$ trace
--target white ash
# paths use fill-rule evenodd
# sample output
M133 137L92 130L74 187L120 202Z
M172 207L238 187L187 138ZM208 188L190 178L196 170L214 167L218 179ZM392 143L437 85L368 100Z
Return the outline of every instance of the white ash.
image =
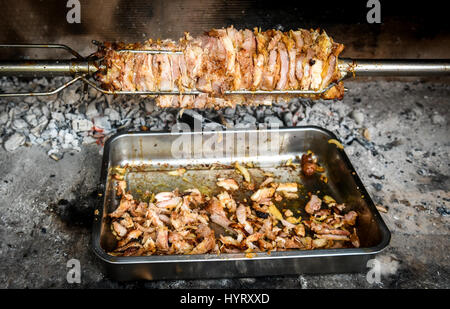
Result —
M97 109L97 103L96 101L92 101L87 107L85 114L88 119L92 118L98 115L99 113Z
M107 134L108 134L111 132L112 128L109 118L106 116L97 116L92 119L92 121L93 123L96 128L102 130L102 133Z
M25 143L26 138L25 135L24 135L20 133L14 133L6 139L5 143L4 141L4 146L7 151L13 151Z
M25 131L28 127L28 125L26 121L21 118L15 118L12 122L12 123L11 127L16 131L21 132Z
M0 115L0 125L4 125L8 122L9 118L9 116L7 112L3 111Z
M361 111L357 110L353 110L351 114L351 117L355 120L357 124L361 125L364 121L364 115Z
M74 119L72 122L72 129L76 132L86 132L92 130L93 124L94 126L93 122L87 119Z
M386 253L388 254L381 254L376 257L376 259L380 264L380 271L383 276L395 275L400 266L400 263L397 257L393 254L390 254Z
M57 94L49 96L0 98L0 138L6 150L13 151L24 144L41 145L52 158L60 158L68 151L79 151L82 145L97 143L101 147L108 137L120 131L131 131L147 130L154 131L169 130L179 119L180 109L162 109L156 106L153 99L134 96L107 96L90 88L87 93L82 93L83 85L79 82ZM260 124L276 124L281 127L286 126L296 126L313 125L325 127L333 132L346 143L352 143L355 139L359 141L363 139L361 134L364 127L364 114L359 111L353 111L347 106L338 101L333 102L320 100L316 101L296 98L289 102L275 103L270 106L240 106L218 110L195 110L196 113L206 118L208 122L217 122L228 128L238 127L249 127ZM46 91L57 88L69 78L37 79L29 81L20 81L16 78L2 77L0 81L0 89L27 91ZM440 118L432 121L441 122ZM366 147L372 147L369 142Z
M121 119L120 113L112 108L109 108L109 107L105 109L104 114L104 115L108 117L110 121L115 122L119 122Z
M446 120L443 116L438 114L434 114L431 119L432 119L432 123L436 125L444 125L446 124Z

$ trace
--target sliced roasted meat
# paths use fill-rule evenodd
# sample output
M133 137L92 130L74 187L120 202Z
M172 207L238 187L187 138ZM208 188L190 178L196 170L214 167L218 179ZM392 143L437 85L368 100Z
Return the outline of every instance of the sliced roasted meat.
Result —
M177 206L182 201L181 197L177 196L174 192L159 192L155 197L156 201L156 205L157 207L166 208L172 208Z
M239 30L232 27L213 29L203 35L194 38L187 34L177 42L169 40L149 40L141 44L103 43L96 56L103 59L105 70L101 70L95 75L107 90L140 91L181 91L198 90L206 93L206 100L190 96L171 99L166 96L157 97L156 103L162 107L201 108L220 108L242 104L254 105L261 104L270 104L279 97L275 96L236 96L228 99L224 92L230 90L321 90L340 80L340 72L337 65L338 57L344 45L335 43L324 31L312 30L303 30L284 32L276 30L261 31L257 29L253 31L247 29ZM344 86L340 83L316 98L342 98ZM144 50L148 49L183 52L170 54L165 53L157 54L122 52L116 51L123 48L127 49Z
M313 157L312 153L307 153L309 154L303 154L301 158L301 168L304 175L309 176L313 175L317 170L318 168L318 166L314 158Z
M275 189L270 187L259 188L254 194L251 195L251 200L261 204L267 204L273 196L275 192Z
M134 206L134 202L129 200L125 198L122 198L118 207L115 211L109 214L109 216L113 218L117 218L122 217L123 214Z
M253 234L253 228L249 222L247 220L247 214L250 213L250 208L249 208L242 204L240 204L238 208L236 210L236 216L238 220L238 222L242 224L244 227L245 231L249 234Z
M215 223L225 228L229 228L228 227L231 223L231 222L227 217L226 213L223 206L218 199L214 197L215 198L212 198L207 208L208 213L209 212L211 220Z
M357 214L355 211L351 211L344 215L344 224L351 225L351 226L355 225L356 221L358 215Z
M123 237L127 234L127 230L126 227L125 227L118 222L116 221L114 221L113 224L113 229L119 237Z
M298 195L299 187L297 183L276 182L277 176L267 178L257 187L254 182L243 182L242 188L233 178L218 179L217 186L225 190L217 193L205 195L197 188L192 188L180 193L179 189L151 194L147 202L135 200L131 194L126 192L126 181L119 180L116 187L122 203L109 215L111 232L117 240L117 248L110 254L124 256L186 254L213 254L247 252L250 258L251 252L300 249L304 250L324 248L359 247L360 243L355 225L358 215L356 211L344 212L346 204L338 204L331 196L325 195L322 199L312 194L305 208L309 218L299 216L300 210L286 207L285 201ZM236 176L247 174L242 165L236 165ZM251 175L258 181L257 173ZM322 200L327 207L321 208ZM232 40L241 40L241 38L232 37ZM237 32L229 35L238 36Z
M168 229L165 227L161 227L157 229L156 236L156 245L158 249L162 251L166 251L169 249L168 236Z
M280 183L276 189L276 191L290 192L293 193L298 191L298 187L297 183Z
M290 60L289 62L289 56L285 45L283 42L279 42L278 45L278 50L279 54L280 64L279 78L276 86L275 89L279 90L283 90L287 89L289 76L288 76Z
M322 200L315 195L311 195L311 197L305 207L305 211L310 214L313 214L321 208Z
M190 253L191 254L203 254L208 252L214 249L216 245L214 232L207 226L205 225L199 225L198 229L197 230L197 234L202 238L203 238L201 242L197 245L195 247Z
M233 191L239 189L239 186L235 179L219 179L217 183L217 186L224 188L225 190L229 190Z
M311 225L311 230L317 233L318 234L323 234L342 235L349 236L350 234L348 231L340 229L336 229L331 227L325 223L320 223L312 222Z

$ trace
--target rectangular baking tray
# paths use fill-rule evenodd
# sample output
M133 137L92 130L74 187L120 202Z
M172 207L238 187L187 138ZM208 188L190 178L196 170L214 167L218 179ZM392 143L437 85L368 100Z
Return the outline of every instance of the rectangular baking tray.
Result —
M110 138L104 146L100 188L103 192L103 198L97 209L93 229L93 250L102 262L108 275L114 279L122 281L140 279L152 280L171 279L221 278L284 275L308 273L343 273L368 271L366 263L388 245L390 240L390 233L344 151L329 141L338 138L332 133L320 127L309 126L264 130L241 130L237 129L211 132L159 132L153 133L131 132L118 134ZM307 192L319 192L333 196L338 203L345 202L348 210L355 210L358 214L357 229L361 244L360 248L294 250L265 253L261 252L249 257L244 254L162 255L130 257L118 257L107 254L116 247L116 240L111 231L108 214L118 206L114 182L110 174L111 167L128 165L130 169L126 176L128 187L136 198L146 190L155 192L204 186L214 186L216 178L235 174L232 164L237 161L241 163L250 162L256 164L258 168L249 169L257 184L263 180L262 170L274 173L279 182L301 182ZM318 174L307 178L298 170L282 166L289 159L294 160L309 150L313 151L326 171L327 182L320 180ZM169 176L166 171L181 167L187 167L188 171L184 176L190 183L179 177ZM204 147L204 151L199 151L198 137L207 143L217 142L218 147ZM188 141L183 151L177 151L181 141ZM218 164L211 170L211 164ZM277 144L279 148L269 148ZM186 156L180 158L180 152Z

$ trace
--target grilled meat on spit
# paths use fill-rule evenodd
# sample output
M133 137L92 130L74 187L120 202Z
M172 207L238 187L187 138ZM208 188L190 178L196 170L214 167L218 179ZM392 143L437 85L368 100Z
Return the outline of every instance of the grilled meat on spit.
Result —
M332 83L337 82L341 76L337 66L337 58L345 46L334 42L324 31L302 29L295 31L283 32L276 30L261 31L257 30L237 30L232 27L224 29L214 29L201 36L194 38L187 33L178 43L171 40L149 40L141 44L105 43L96 54L102 59L107 69L96 74L105 89L120 91L182 91L198 90L204 93L197 95L159 95L155 101L161 107L200 108L220 108L242 104L251 105L268 104L287 95L224 95L225 91L244 90L312 90L316 91L324 89ZM344 90L342 82L317 97L331 99L342 98ZM181 51L183 54L160 54L117 52L122 49L145 50L158 50Z

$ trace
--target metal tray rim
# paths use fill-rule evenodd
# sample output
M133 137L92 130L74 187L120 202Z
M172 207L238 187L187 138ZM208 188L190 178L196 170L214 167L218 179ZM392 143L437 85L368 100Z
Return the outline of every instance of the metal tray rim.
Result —
M380 229L382 236L380 243L376 246L364 248L330 249L306 250L276 251L269 254L262 252L254 253L252 258L246 257L244 253L234 254L226 254L216 255L212 254L190 255L162 255L134 257L118 257L107 254L100 246L100 238L101 222L103 215L103 197L98 204L96 214L94 221L92 239L93 250L100 259L109 264L136 264L171 263L214 262L220 262L246 260L246 261L266 259L279 259L300 258L323 257L364 255L372 255L382 251L390 244L391 234L388 228L377 209L350 161L343 149L339 149L341 155L345 163L352 172L352 177L359 188ZM203 134L203 132L187 132L173 133L169 131L146 132L136 131L127 131L118 133L108 139L104 147L103 157L101 170L100 191L104 193L106 186L110 149L113 142L123 137L131 135L154 136L172 134ZM277 128L276 130L288 132L293 131L314 130L319 131L329 136L334 139L339 140L334 133L326 129L316 126L301 126L297 127L287 127ZM252 132L260 130L237 129L222 131L214 131L217 133L223 132L227 133L240 132Z

